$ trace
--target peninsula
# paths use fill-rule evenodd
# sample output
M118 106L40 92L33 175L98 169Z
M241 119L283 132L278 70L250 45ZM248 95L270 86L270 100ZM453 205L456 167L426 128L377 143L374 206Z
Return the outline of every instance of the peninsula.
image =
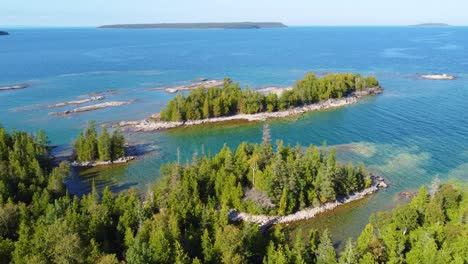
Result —
M248 29L271 28L287 28L287 26L282 23L278 22L229 22L225 23L168 23L146 24L126 24L106 25L100 26L97 28L132 29Z
M304 79L300 80L291 88L284 88L282 92L275 90L267 95L260 91L254 91L247 89L242 90L238 83L234 83L229 79L225 79L221 88L213 87L207 89L203 87L191 91L187 97L179 93L160 113L155 114L149 119L141 121L122 121L118 125L132 131L154 131L178 127L237 120L260 121L271 118L280 118L312 111L322 110L352 104L367 96L384 92L378 81L373 76L363 77L358 74L341 74L329 74L319 78L312 74L306 75Z
M0 31L0 36L3 35L9 35L9 33L4 31Z

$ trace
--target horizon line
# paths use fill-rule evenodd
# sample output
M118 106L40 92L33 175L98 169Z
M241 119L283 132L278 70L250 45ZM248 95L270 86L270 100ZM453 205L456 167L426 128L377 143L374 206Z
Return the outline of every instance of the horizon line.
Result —
M126 25L165 24L186 24L213 23L243 23L241 22L173 22L165 22L161 23L123 23L95 25L0 25L0 28L6 28L10 27L15 28L97 28L101 26L108 25ZM426 24L440 24L438 23L431 23L409 24L335 24L287 24L283 22L268 22L271 23L282 23L288 27L409 27L413 27ZM467 27L468 24L448 24L445 26L440 26L435 25L433 26L429 25L426 27L442 27L440 28L449 27ZM254 23L267 23L265 22L251 22Z

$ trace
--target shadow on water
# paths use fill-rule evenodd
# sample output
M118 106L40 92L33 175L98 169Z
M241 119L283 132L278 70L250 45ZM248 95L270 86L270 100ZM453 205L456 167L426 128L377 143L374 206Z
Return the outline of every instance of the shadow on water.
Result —
M124 182L120 181L118 175L123 175L128 168L128 164L116 164L109 166L103 166L88 168L78 169L76 168L72 169L72 174L70 178L66 179L65 184L72 195L82 196L87 193L91 192L94 184L96 189L100 194L107 186L112 192L117 193L130 188L137 186L139 182Z

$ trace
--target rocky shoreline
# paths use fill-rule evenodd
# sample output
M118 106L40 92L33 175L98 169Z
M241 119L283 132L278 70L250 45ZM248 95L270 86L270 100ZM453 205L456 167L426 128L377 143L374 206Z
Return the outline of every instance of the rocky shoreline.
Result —
M74 161L70 163L72 167L78 168L83 167L93 167L105 165L122 164L127 163L131 161L136 160L137 157L135 156L127 156L115 160L113 161L86 161L82 162Z
M284 216L255 215L238 211L234 209L230 210L228 218L233 222L239 222L241 221L258 224L261 231L264 231L273 225L277 224L294 222L313 218L317 215L324 212L332 210L341 205L353 202L364 198L376 192L380 189L387 188L388 186L382 177L372 175L372 186L359 192L354 193L348 196L340 198L333 202L326 203L316 207L307 208L292 214Z
M351 95L341 99L330 99L314 104L298 107L284 111L272 112L265 112L254 114L239 114L231 116L220 117L197 120L190 120L182 122L171 122L154 120L158 118L158 114L154 114L151 118L138 121L122 121L116 124L127 131L140 132L146 132L157 131L185 126L191 126L204 124L230 121L237 120L258 121L262 121L273 118L282 118L290 116L302 114L308 112L340 107L356 103L362 98L371 95L379 94L383 92L383 88L379 87L370 88L365 91L356 92Z

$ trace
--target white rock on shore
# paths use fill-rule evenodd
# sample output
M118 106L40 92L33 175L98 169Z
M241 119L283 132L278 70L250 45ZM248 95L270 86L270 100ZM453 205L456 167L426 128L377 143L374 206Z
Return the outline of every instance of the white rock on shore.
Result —
M94 167L98 166L107 165L118 164L127 163L131 161L136 159L136 156L126 156L113 161L85 161L83 162L73 161L71 164L72 167Z
M272 118L280 118L302 114L308 112L340 107L356 103L361 98L369 95L382 93L383 89L381 88L372 88L361 92L357 92L350 96L340 99L330 99L318 103L295 108L283 111L275 112L265 112L254 114L239 114L231 116L220 117L197 120L191 120L180 122L157 121L149 119L138 121L122 121L117 125L128 130L138 132L147 132L156 131L174 128L182 126L190 126L210 123L223 122L237 120L257 121L261 121ZM152 115L157 117L157 114Z
M164 90L169 93L175 93L179 91L184 91L196 89L201 87L208 88L215 87L223 85L224 81L218 80L203 80L203 81L195 83L195 84L186 85L170 88L165 88Z
M283 92L288 91L293 89L293 87L285 87L271 86L267 86L269 87L264 87L256 90L254 91L259 92L268 95L268 94L273 93L277 95L278 96L280 96Z
M230 210L229 215L229 220L234 222L243 221L258 224L261 230L265 230L272 225L282 223L286 223L309 219L313 218L317 215L324 212L335 209L338 206L362 199L367 196L376 192L382 188L388 188L382 177L378 176L372 176L373 180L371 187L365 189L333 202L326 203L316 207L307 208L290 215L283 216L253 215L248 213L240 212L234 209Z

